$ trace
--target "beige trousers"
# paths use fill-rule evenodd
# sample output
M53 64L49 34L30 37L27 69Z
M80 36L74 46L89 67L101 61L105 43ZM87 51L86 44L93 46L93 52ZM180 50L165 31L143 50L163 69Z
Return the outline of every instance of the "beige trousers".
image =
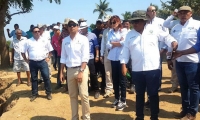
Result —
M105 55L104 58L104 65L106 77L106 85L105 92L107 93L108 92L112 92L113 87L112 76L111 61L107 59L107 55Z
M171 61L173 62L173 67L171 71L171 78L172 88L177 88L178 86L179 85L177 76L175 66L175 60Z
M72 120L77 120L79 119L78 108L78 93L81 99L82 111L83 120L90 120L90 106L89 102L88 87L88 68L87 66L83 73L83 75L82 82L77 82L76 77L79 71L79 68L68 68L67 70L67 74L68 88L70 99L72 114Z

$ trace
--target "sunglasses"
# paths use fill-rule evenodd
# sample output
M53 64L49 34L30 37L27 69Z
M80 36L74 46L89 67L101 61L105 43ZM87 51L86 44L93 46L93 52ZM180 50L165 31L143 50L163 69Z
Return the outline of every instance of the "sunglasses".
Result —
M113 24L116 24L116 21L112 22L110 22L111 26Z
M142 20L134 20L130 22L133 24L137 24Z
M35 33L39 33L41 31L32 31Z
M151 10L151 12L156 12L156 10Z
M76 27L78 25L76 24L68 24L68 27Z

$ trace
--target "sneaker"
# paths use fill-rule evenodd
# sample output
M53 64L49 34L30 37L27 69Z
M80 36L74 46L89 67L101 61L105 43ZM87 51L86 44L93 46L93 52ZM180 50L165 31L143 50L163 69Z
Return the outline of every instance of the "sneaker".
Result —
M97 99L99 98L100 94L100 92L96 91L98 92L95 92L94 98Z
M187 115L186 112L182 111L176 115L175 114L175 118L179 119L185 117Z
M37 97L37 95L32 95L30 98L30 102L33 102Z
M129 94L134 94L135 90L135 85L132 84L130 88Z
M115 101L113 102L111 107L114 108L118 105L119 101L120 100L115 99Z
M111 96L112 94L112 92L106 92L103 97L103 98L107 98Z
M51 94L48 94L47 97L48 100L51 100L52 98Z
M168 92L169 93L173 93L179 90L175 87L173 87L169 89Z
M119 102L116 108L118 110L124 110L122 109L126 108L126 102Z
M40 80L39 79L38 84L40 84L44 81L42 80Z
M193 116L189 113L187 114L182 118L179 120L195 120L196 118L196 116Z

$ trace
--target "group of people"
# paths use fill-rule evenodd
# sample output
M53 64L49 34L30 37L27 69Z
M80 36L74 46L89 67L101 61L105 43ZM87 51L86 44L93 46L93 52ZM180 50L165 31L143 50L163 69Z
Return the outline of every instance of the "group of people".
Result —
M28 80L27 85L32 87L32 95L29 101L34 101L38 95L38 83L44 82L46 92L48 101L52 99L51 92L51 60L53 55L54 60L53 68L58 71L57 78L57 85L55 89L62 88L62 83L66 80L68 90L70 99L72 114L72 120L79 120L78 107L78 95L81 97L82 115L83 120L90 120L90 113L89 92L95 91L94 98L98 99L101 93L103 93L104 98L110 97L114 92L114 99L111 106L117 110L123 110L126 106L127 73L131 73L130 86L130 93L136 92L136 120L144 120L144 105L149 105L151 112L150 120L158 120L159 108L159 97L158 93L161 89L162 71L162 56L166 52L168 67L172 72L171 82L172 86L168 92L176 92L179 84L182 101L182 110L179 115L181 120L195 120L198 109L199 101L199 82L200 84L199 68L200 34L200 21L192 19L192 9L188 6L183 6L173 12L166 20L156 17L156 7L150 6L145 10L138 10L133 12L131 18L123 21L116 15L110 16L108 15L101 19L96 20L96 28L92 32L87 24L87 20L81 19L78 20L66 18L62 24L62 30L60 27L61 22L51 26L47 26L39 24L37 26L31 25L30 30L26 33L19 29L19 25L15 24L15 30L10 33L8 29L8 36L14 38L10 46L13 50L14 65L13 70L17 73L19 86L22 82L19 75L22 70L27 72ZM145 104L145 93L147 92L148 100ZM41 75L40 81L38 81L38 71ZM100 86L99 85L98 76L102 79ZM63 73L66 68L66 75ZM130 30L130 25L134 29Z

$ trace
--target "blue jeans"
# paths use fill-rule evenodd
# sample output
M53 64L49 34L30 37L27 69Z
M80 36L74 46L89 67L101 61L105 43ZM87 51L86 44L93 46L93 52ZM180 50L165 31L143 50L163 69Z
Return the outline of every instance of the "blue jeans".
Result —
M120 63L120 61L111 61L112 72L113 86L115 94L115 99L120 100L119 90L120 91L121 89L121 101L124 102L126 101L126 81L125 76L122 75L122 67Z
M58 67L57 80L57 86L63 86L61 85L60 76L60 66L61 68L60 62L60 58L62 57L58 56L57 57L57 63Z
M42 77L44 81L45 91L46 89L46 94L51 94L52 90L51 89L51 82L49 76L49 70L47 62L45 60L39 61L33 61L31 59L29 63L31 76L32 88L32 95L38 95L38 71L40 70Z
M147 89L147 93L149 96L149 98L151 102L150 105L151 115L151 119L156 120L158 119L159 107L159 100L158 91L160 80L159 81L160 75L160 69L158 69L156 70L146 71L132 72L132 78L134 79L136 92L136 113L137 119L145 120L144 119L144 114L143 112L144 108L145 92Z
M177 62L176 60L176 68L177 76L179 81L181 93L182 103L182 108L184 113L189 113L194 116L195 116L198 110L199 98L199 65L198 63L184 62Z

